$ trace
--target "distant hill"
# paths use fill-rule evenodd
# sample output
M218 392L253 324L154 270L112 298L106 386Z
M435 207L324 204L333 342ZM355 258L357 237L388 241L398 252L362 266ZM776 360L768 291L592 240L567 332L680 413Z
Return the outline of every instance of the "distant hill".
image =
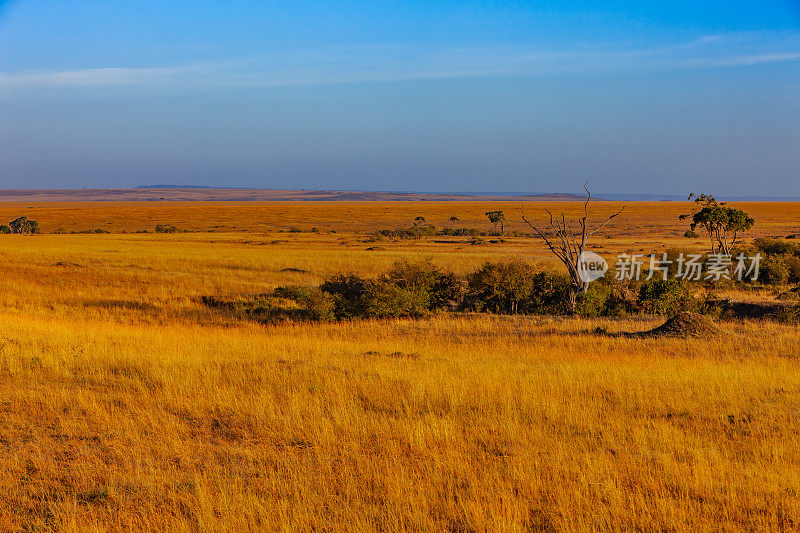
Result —
M219 187L206 186L202 185L191 185L169 184L157 184L155 185L140 185L135 188L140 189L215 189Z
M178 186L142 186L132 189L80 189L0 190L0 202L83 201L262 201L394 201L517 201L521 200L536 201L583 201L585 196L562 193L523 195L483 195L394 192L287 190L257 189L221 189L206 187Z

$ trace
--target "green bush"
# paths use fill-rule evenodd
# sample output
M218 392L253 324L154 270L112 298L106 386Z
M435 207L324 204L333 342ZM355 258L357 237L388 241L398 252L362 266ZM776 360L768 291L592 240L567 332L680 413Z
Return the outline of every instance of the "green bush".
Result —
M761 261L758 280L764 284L777 285L784 285L789 282L790 274L789 266L787 263L787 256L782 256L769 256Z
M785 255L800 255L800 245L782 240L778 240L770 238L759 238L754 241L754 244L756 250L768 256Z
M7 225L0 225L0 234L10 234L11 232L11 230L9 226Z
M38 221L28 219L25 215L12 221L8 225L11 233L20 234L36 234L40 233Z
M176 233L180 231L176 226L172 225L159 224L155 226L155 233Z
M688 284L684 280L668 279L664 280L654 278L643 283L639 292L639 301L644 311L648 313L663 315L673 315L683 311L695 311L698 307L698 303L691 295Z
M605 314L607 303L611 295L611 288L606 285L598 283L591 283L587 292L578 296L578 302L577 313L582 316L591 317L601 316Z
M532 278L535 272L532 266L522 261L513 261L509 262L485 262L477 271L467 275L467 283L468 291L466 301L468 307L478 311L485 311L510 314L520 312L524 307L525 303L530 297L532 290Z
M463 305L464 291L464 286L462 278L452 273L443 273L437 280L431 289L430 306L431 310L444 309L449 309L454 310L459 308Z
M585 316L608 316L617 317L639 312L641 308L638 299L638 283L631 280L622 281L614 279L604 278L590 284L588 291L578 297L578 314Z
M332 295L335 315L340 318L421 316L432 310L444 308L455 308L460 305L462 294L461 279L454 275L442 272L439 268L427 261L415 263L403 260L395 263L389 271L376 279L370 280L354 275L339 275L325 281L320 287L323 292Z
M316 287L292 285L275 288L274 296L296 302L301 306L301 316L309 320L324 321L334 320L335 316L335 300L333 296Z
M467 276L467 294L465 298L465 307L472 310L508 314L525 313L560 312L563 308L568 283L564 277L545 271L540 271L524 261L511 261L509 262L486 262L475 272Z
M334 300L334 309L335 315L339 318L351 318L367 316L372 292L372 284L370 281L353 274L348 275L340 274L325 281L320 287L322 291L333 296Z
M785 260L789 272L788 283L800 283L800 257L794 256L788 256Z
M523 311L526 313L561 313L566 310L567 296L570 283L566 276L543 270L539 270L532 276L532 288L529 299Z
M413 263L407 260L401 260L394 263L390 270L380 278L383 283L395 285L401 288L413 291L430 293L442 274L440 269L428 261Z
M429 261L413 263L406 260L400 260L395 263L389 271L377 280L382 285L390 284L411 292L415 294L414 298L428 309L454 308L461 304L462 292L462 286L459 278L453 274L444 272Z
M482 234L480 230L473 228L444 228L439 231L438 235L445 236L478 236Z
M425 315L429 310L430 295L423 291L408 289L389 283L376 283L371 286L367 305L366 316L382 318L397 317L416 317Z
M616 317L638 312L642 309L638 299L638 287L636 282L604 279L600 282L610 288L610 293L605 303L605 307L603 311L603 316L616 316Z

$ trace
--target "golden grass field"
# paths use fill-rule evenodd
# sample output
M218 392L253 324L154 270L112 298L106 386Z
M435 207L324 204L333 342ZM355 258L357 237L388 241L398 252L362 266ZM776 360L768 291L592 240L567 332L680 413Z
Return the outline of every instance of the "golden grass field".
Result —
M432 237L418 240L369 242L368 231L409 225L417 215L440 227L456 215L461 226L489 229L483 211L503 208L509 220L505 229L522 231L518 204L448 202L321 203L96 202L0 204L0 222L22 215L41 221L43 236L0 235L0 488L0 531L134 531L363 530L410 531L641 530L645 531L792 530L800 528L800 327L755 321L723 323L719 339L637 339L600 333L646 330L662 321L652 316L621 320L445 314L426 319L261 325L218 316L198 302L200 296L232 296L262 292L286 283L312 284L340 271L376 275L400 258L425 259L462 273L486 260L519 257L552 263L538 240L510 236L504 243L471 246L466 238ZM609 255L624 251L658 252L666 246L703 249L706 241L683 239L685 203L634 203L595 240L595 250ZM800 204L743 204L758 222L751 236L800 234ZM579 213L580 203L526 204L526 212L541 221L543 208ZM192 233L152 234L157 223L173 224ZM599 219L619 206L599 201L593 207ZM67 234L96 228L108 229L113 234ZM291 226L320 233L288 233Z

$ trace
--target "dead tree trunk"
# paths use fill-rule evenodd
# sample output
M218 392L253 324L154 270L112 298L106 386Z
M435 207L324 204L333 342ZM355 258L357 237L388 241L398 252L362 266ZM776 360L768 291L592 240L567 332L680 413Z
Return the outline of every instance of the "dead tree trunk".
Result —
M584 186L587 196L584 206L584 216L577 220L577 225L568 223L563 212L556 218L548 209L550 232L550 237L540 230L526 218L523 209L522 220L541 237L549 249L567 269L570 279L567 302L569 314L576 314L579 296L586 293L590 283L581 276L581 260L587 244L587 239L598 232L623 211L624 207L607 218L594 229L589 230L589 222L588 205L591 199L587 181Z

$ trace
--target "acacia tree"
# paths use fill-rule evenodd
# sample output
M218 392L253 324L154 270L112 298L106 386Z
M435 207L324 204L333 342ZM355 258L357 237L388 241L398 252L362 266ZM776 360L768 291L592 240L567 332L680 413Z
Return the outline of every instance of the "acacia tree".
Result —
M494 226L496 231L499 222L501 228L500 230L501 234L504 234L504 221L505 219L503 211L499 210L494 211L490 211L485 213L489 220Z
M583 206L583 216L575 222L567 220L563 211L558 218L551 211L545 210L549 216L549 231L545 233L527 219L523 207L522 220L537 233L551 251L567 269L570 280L568 292L568 309L571 315L576 312L578 296L588 291L589 283L581 275L580 261L588 243L588 239L596 234L624 210L624 206L617 212L608 217L594 228L590 228L588 207L591 200L591 194L589 190L588 181L583 185L587 196Z
M704 194L696 195L692 192L688 199L693 200L697 208L693 213L680 215L679 220L691 219L690 227L693 232L699 226L705 229L709 236L711 244L711 253L719 252L725 255L730 255L730 247L737 243L740 234L752 228L756 221L744 211L726 206L726 202L719 202L711 195Z
M22 216L12 221L8 225L11 233L22 234L26 234L39 233L39 225L38 221L29 219L25 216Z

